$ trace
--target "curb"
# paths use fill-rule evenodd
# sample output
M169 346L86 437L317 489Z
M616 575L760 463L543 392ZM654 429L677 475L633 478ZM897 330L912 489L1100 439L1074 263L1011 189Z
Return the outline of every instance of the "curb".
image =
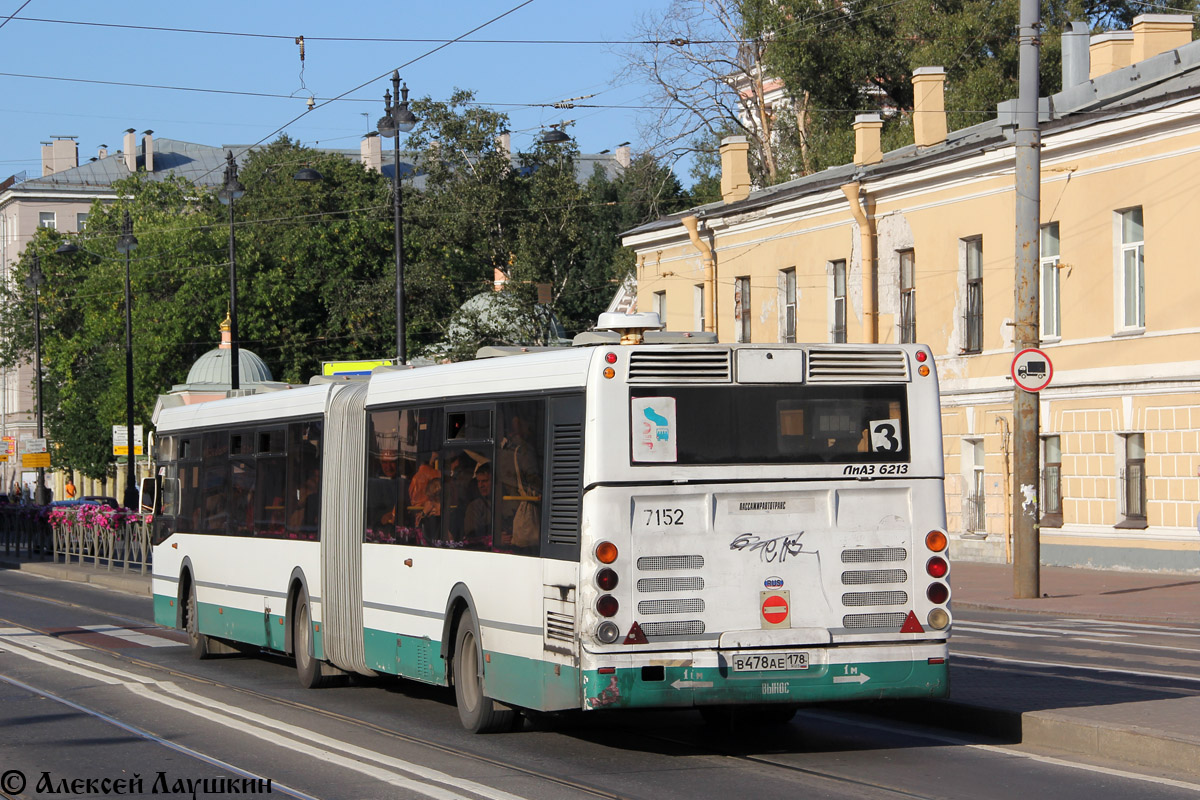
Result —
M132 574L118 572L94 571L89 567L74 566L51 562L38 562L14 561L0 557L0 568L11 569L52 579L89 584L129 594L148 597L152 595L150 575Z

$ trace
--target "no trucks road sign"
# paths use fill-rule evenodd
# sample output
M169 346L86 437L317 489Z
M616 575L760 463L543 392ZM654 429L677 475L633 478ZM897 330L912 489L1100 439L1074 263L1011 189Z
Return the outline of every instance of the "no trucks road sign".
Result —
M1017 386L1028 392L1035 393L1040 391L1048 386L1053 376L1053 367L1050 359L1044 351L1036 348L1026 348L1018 353L1014 357L1011 368L1012 377Z

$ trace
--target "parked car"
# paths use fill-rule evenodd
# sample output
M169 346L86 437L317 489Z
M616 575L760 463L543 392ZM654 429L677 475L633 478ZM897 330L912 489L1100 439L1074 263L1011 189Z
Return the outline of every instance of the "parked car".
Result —
M100 496L84 496L82 499L85 504L94 504L108 507L115 510L121 508L119 503L114 497Z

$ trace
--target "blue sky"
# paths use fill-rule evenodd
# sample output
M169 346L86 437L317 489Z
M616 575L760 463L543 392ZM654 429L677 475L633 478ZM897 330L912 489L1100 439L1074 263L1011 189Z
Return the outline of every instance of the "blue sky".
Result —
M550 103L595 93L595 97L581 102L617 106L644 104L645 85L617 83L623 62L613 45L506 43L532 40L621 42L629 39L639 16L666 8L670 0L502 0L459 0L332 3L313 0L226 2L143 2L97 3L92 0L29 0L0 0L0 28L0 178L25 170L31 178L40 174L40 142L59 136L78 136L81 162L94 155L102 143L112 153L121 148L125 129L154 130L155 136L215 145L255 143L295 118L285 132L306 144L353 148L381 114L391 71L398 66L413 95L445 100L456 87L475 90L477 99L510 115L514 149L526 149L543 126L566 119L576 121L569 130L584 152L599 152L629 140L638 151L637 118L650 112L616 108L560 110L503 105ZM439 42L325 41L326 37L451 40L513 8L517 9L467 38L505 41L492 44L458 42L425 57ZM283 95L267 97L89 83L85 80ZM102 26L136 26L260 34L256 37ZM303 72L294 36L306 37ZM318 108L304 115L308 95L318 98ZM323 101L348 92L346 100L322 105Z

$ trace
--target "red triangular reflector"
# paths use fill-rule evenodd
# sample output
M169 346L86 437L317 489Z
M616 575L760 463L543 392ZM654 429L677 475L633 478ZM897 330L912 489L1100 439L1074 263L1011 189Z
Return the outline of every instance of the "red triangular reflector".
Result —
M648 640L641 628L639 624L635 621L632 625L623 644L647 644Z
M916 617L914 612L910 611L907 616L900 630L901 633L923 633L924 629Z

